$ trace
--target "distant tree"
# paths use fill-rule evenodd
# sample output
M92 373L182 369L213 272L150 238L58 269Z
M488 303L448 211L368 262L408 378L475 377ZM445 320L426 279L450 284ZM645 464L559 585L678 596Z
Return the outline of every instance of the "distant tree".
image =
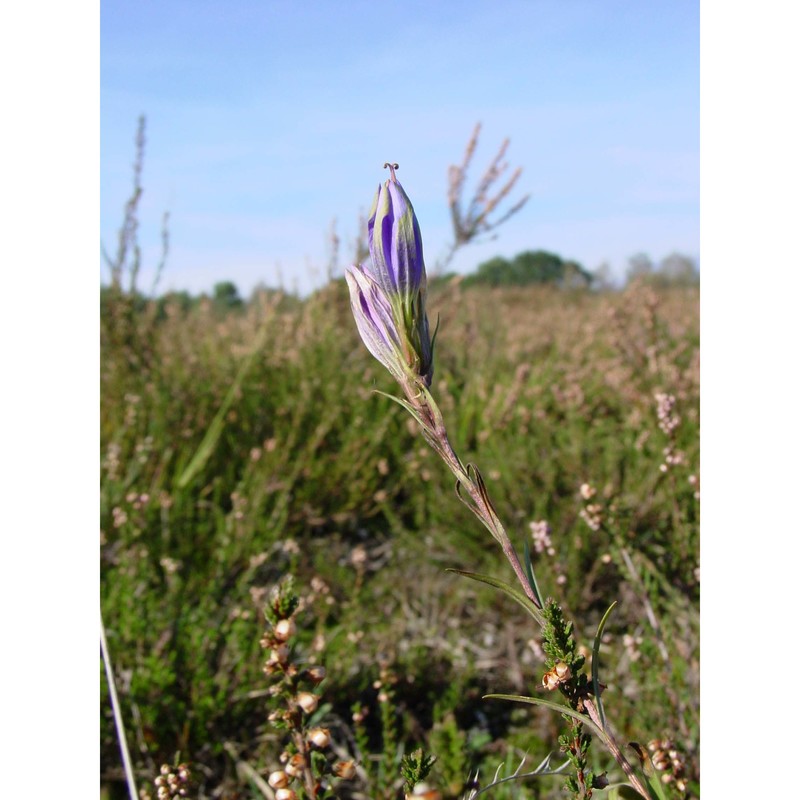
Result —
M556 254L541 250L521 252L510 261L502 257L496 257L479 265L475 274L465 279L465 285L477 283L494 286L522 286L534 284L552 284L567 288L585 288L591 284L592 276L577 262L571 260L565 261Z
M222 310L228 310L241 307L243 305L243 301L238 292L236 285L231 281L223 281L215 284L213 290L213 301L215 306Z
M659 283L670 286L683 286L694 285L699 282L699 272L695 261L688 256L675 252L665 257L659 264L658 271Z
M628 266L626 273L626 282L629 283L635 279L648 278L654 273L654 264L648 255L644 253L637 253L629 259Z
M593 271L592 278L592 285L595 290L603 292L612 290L615 286L615 283L609 262L604 261Z
M644 282L654 286L666 287L679 286L691 286L699 283L699 272L695 260L681 253L672 253L655 265L646 254L638 254L629 259L629 267L626 275L627 283L634 281Z
M464 283L465 286L475 283L479 283L494 286L508 285L515 283L512 263L508 260L502 257L498 256L480 264L474 274L466 277Z

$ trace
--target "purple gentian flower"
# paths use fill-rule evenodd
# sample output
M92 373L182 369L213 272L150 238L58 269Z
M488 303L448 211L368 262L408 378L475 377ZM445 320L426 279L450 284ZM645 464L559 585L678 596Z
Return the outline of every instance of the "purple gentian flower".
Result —
M371 353L385 366L403 386L420 379L429 387L433 372L433 351L425 308L426 278L419 226L410 201L395 175L396 165L388 165L392 176L378 188L368 223L368 232L371 264L350 267L346 274L353 313L362 339Z
M371 354L385 366L399 382L403 383L408 369L403 353L402 336L396 325L391 305L380 285L365 268L354 265L346 271L345 276L350 292L352 311L362 340Z
M388 164L392 177L378 188L372 207L368 223L369 248L374 276L388 295L400 293L409 299L425 285L426 279L422 248L422 239L417 220L409 198L396 178L393 165Z

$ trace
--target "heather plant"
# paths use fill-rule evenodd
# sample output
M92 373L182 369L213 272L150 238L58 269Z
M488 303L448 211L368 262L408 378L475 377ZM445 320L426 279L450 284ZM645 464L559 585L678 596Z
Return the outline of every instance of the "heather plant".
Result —
M559 603L551 597L544 600L535 576L528 541L521 561L498 515L480 471L472 464L464 464L452 448L441 410L431 392L434 364L433 352L436 335L431 338L426 310L427 285L420 230L412 205L396 177L397 164L386 163L391 175L378 189L368 223L370 261L350 268L346 275L354 318L360 335L368 350L393 376L405 397L391 396L418 424L423 437L455 476L457 496L490 532L513 570L516 581L513 585L486 574L457 570L461 574L498 589L520 604L540 627L546 669L541 682L546 691L558 691L566 702L558 703L541 697L521 695L489 695L558 710L568 727L559 738L559 746L573 768L565 785L573 798L587 798L610 785L605 772L597 773L590 767L589 752L593 735L601 741L623 772L628 786L643 798L663 797L665 781L647 774L645 767L651 763L641 745L637 747L642 769L635 769L618 744L605 715L599 671L599 653L604 625L615 604L611 604L599 624L591 652L591 672L586 674L587 657L578 650L573 624L566 619ZM673 414L671 395L657 394L659 427L669 439L661 472L684 462L682 453L674 449L673 436L679 420ZM591 531L598 531L603 523L602 506L589 502L580 512ZM588 502L596 492L589 484L581 485L581 497ZM686 790L686 782L679 778L674 784L681 794Z

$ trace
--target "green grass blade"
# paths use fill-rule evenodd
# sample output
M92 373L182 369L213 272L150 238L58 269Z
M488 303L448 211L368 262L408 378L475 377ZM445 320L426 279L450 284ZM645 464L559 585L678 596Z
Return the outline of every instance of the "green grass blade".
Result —
M177 481L177 487L183 490L202 469L215 449L225 425L225 417L237 396L242 383L253 364L257 355L262 349L266 340L267 329L266 324L260 332L251 351L244 360L222 403L191 460Z

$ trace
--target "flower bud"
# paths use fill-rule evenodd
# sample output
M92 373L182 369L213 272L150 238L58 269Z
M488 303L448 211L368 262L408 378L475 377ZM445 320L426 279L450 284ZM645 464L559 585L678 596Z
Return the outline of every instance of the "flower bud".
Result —
M308 692L299 692L296 698L296 703L305 713L310 714L316 710L319 700L318 696Z
M327 673L325 667L319 665L315 665L308 668L305 672L305 676L316 685L322 682L325 678Z
M353 778L356 773L355 761L349 760L347 761L341 761L334 764L333 771L336 776L345 780L349 780Z
M305 757L301 754L298 753L290 757L285 765L285 773L291 777L296 777L300 776L306 764Z
M308 741L315 746L321 749L326 748L330 743L330 733L328 729L319 727L310 730L308 733Z
M271 773L268 778L268 783L272 788L277 789L286 787L289 783L289 777L285 771L281 770L278 770Z
M422 240L417 220L411 202L395 176L396 165L385 164L390 168L391 178L378 187L368 222L368 237L374 277L388 295L403 294L408 300L425 285L426 277L422 251Z
M297 800L297 795L292 789L288 788L279 788L275 793L275 800Z
M407 384L409 377L414 376L429 386L433 372L433 353L425 304L427 282L422 251L422 242L419 227L412 205L395 175L396 165L388 165L392 175L377 191L368 222L369 249L371 262L369 266L352 266L346 273L354 317L362 339L370 352L386 367L401 384Z
M274 648L272 652L272 656L277 662L281 664L285 664L288 660L289 654L289 648L286 644L282 643Z
M291 619L281 619L274 625L274 637L283 643L293 636L296 631L296 623Z

